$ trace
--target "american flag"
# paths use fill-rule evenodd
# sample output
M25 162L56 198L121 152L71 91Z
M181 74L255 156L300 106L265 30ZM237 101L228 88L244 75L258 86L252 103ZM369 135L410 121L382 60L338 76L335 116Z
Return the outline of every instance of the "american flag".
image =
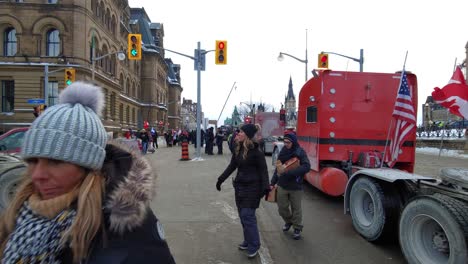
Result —
M411 134L415 132L416 124L416 120L414 108L414 103L412 94L410 89L408 83L407 77L405 71L403 70L400 82L400 85L392 115L396 124L392 132L391 141L390 145L386 154L386 162L389 167L393 167L397 161L398 157L401 147L404 142L406 137Z

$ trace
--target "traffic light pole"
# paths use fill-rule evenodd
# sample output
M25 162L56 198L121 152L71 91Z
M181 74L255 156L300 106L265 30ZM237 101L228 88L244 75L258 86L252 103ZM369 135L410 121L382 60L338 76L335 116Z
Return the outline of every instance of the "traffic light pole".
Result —
M64 68L76 67L80 65L57 65L55 64L51 66L61 67L60 68L60 69L49 71L49 65L47 62L44 66L44 104L47 105L48 105L48 101L47 103L48 98L49 74L63 70L63 68Z
M195 55L194 57L175 51L160 47L156 47L163 50L171 52L194 60L195 64L195 68L197 72L197 107L196 120L197 118L196 139L197 144L196 151L196 158L191 160L202 160L201 157L201 71L205 69L203 63L205 54L215 50L211 50L205 51L206 50L201 50L201 46L200 42L197 42L197 48L195 51Z
M363 65L364 61L363 54L363 49L360 49L360 57L359 59L352 57L348 56L333 52L322 52L320 53L325 53L337 55L343 57L350 59L359 63L360 67L360 72L363 72Z

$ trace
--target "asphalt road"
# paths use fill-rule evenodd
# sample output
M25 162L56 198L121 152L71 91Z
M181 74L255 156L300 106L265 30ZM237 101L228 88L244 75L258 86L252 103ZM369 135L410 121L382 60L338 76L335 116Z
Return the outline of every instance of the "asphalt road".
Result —
M155 153L146 155L158 175L156 196L151 206L164 226L166 237L177 263L217 264L252 263L270 264L275 263L316 263L320 264L337 263L406 263L396 240L378 244L369 243L353 230L350 216L343 213L343 198L330 198L309 185L305 185L303 198L304 224L303 238L298 241L291 239L292 232L284 233L280 230L283 223L277 212L276 204L263 201L257 212L262 244L259 256L252 260L248 260L244 253L236 248L242 240L242 231L234 201L234 193L230 178L223 184L221 193L215 190L216 180L228 164L231 156L226 149L224 155L206 156L202 148L202 160L192 161L180 161L181 155L180 147L167 148L162 145ZM416 174L437 176L440 167L468 167L467 160L417 154ZM194 158L194 147L190 146L190 158ZM271 165L271 157L267 157L267 165Z

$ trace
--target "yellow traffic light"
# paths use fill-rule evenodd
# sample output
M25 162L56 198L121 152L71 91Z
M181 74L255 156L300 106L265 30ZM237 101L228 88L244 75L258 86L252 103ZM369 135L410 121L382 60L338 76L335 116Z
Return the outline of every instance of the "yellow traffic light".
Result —
M223 40L223 41L218 40L216 41L215 56L215 64L220 65L226 65L227 63L227 41Z
M320 53L318 56L318 68L328 68L328 54L326 53Z
M71 68L65 70L65 74L64 79L65 77L65 82L66 86L68 86L72 84L75 80L75 69Z
M141 34L128 34L128 45L127 49L128 55L129 60L141 60L142 53L141 55L142 49Z

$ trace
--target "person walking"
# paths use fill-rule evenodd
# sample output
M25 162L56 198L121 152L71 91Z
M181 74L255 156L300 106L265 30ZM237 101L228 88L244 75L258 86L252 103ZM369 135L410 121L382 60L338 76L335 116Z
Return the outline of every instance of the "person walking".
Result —
M304 175L310 170L310 163L306 153L298 143L296 135L292 133L289 133L284 136L284 146L278 156L278 161L273 175L271 181L271 186L277 185L277 201L278 211L285 223L282 229L286 233L292 226L294 230L293 238L297 240L301 239L301 233L303 228L302 215L302 198L303 192L302 188ZM299 159L299 166L293 169L287 171L283 171L283 164L287 161L295 157Z
M217 153L218 155L222 155L223 153L223 149L224 135L220 128L218 128L217 131L215 138L216 143L218 151Z
M107 142L107 134L99 116L104 106L104 95L101 88L84 82L75 82L62 91L59 98L59 104L50 107L32 123L24 138L21 155L27 164L28 169L11 202L0 218L0 258L3 263L148 263L148 258L158 263L175 263L165 238L162 226L150 207L150 201L154 194L155 175L148 162L138 153L132 153L124 146L117 143Z
M148 149L148 146L150 139L148 135L148 133L145 129L141 129L140 134L140 138L142 142L142 154L146 154Z
M158 134L156 129L152 128L151 131L152 140L153 144L153 148L158 149Z
M241 250L247 250L247 256L252 259L257 255L260 248L260 241L259 234L255 212L258 207L263 196L268 194L269 189L267 165L264 154L258 148L257 143L252 141L257 129L253 124L245 124L241 129L238 135L236 148L229 164L222 174L218 178L216 185L216 189L220 192L222 183L237 169L237 174L233 181L235 193L235 200L243 230L244 240L238 247Z

